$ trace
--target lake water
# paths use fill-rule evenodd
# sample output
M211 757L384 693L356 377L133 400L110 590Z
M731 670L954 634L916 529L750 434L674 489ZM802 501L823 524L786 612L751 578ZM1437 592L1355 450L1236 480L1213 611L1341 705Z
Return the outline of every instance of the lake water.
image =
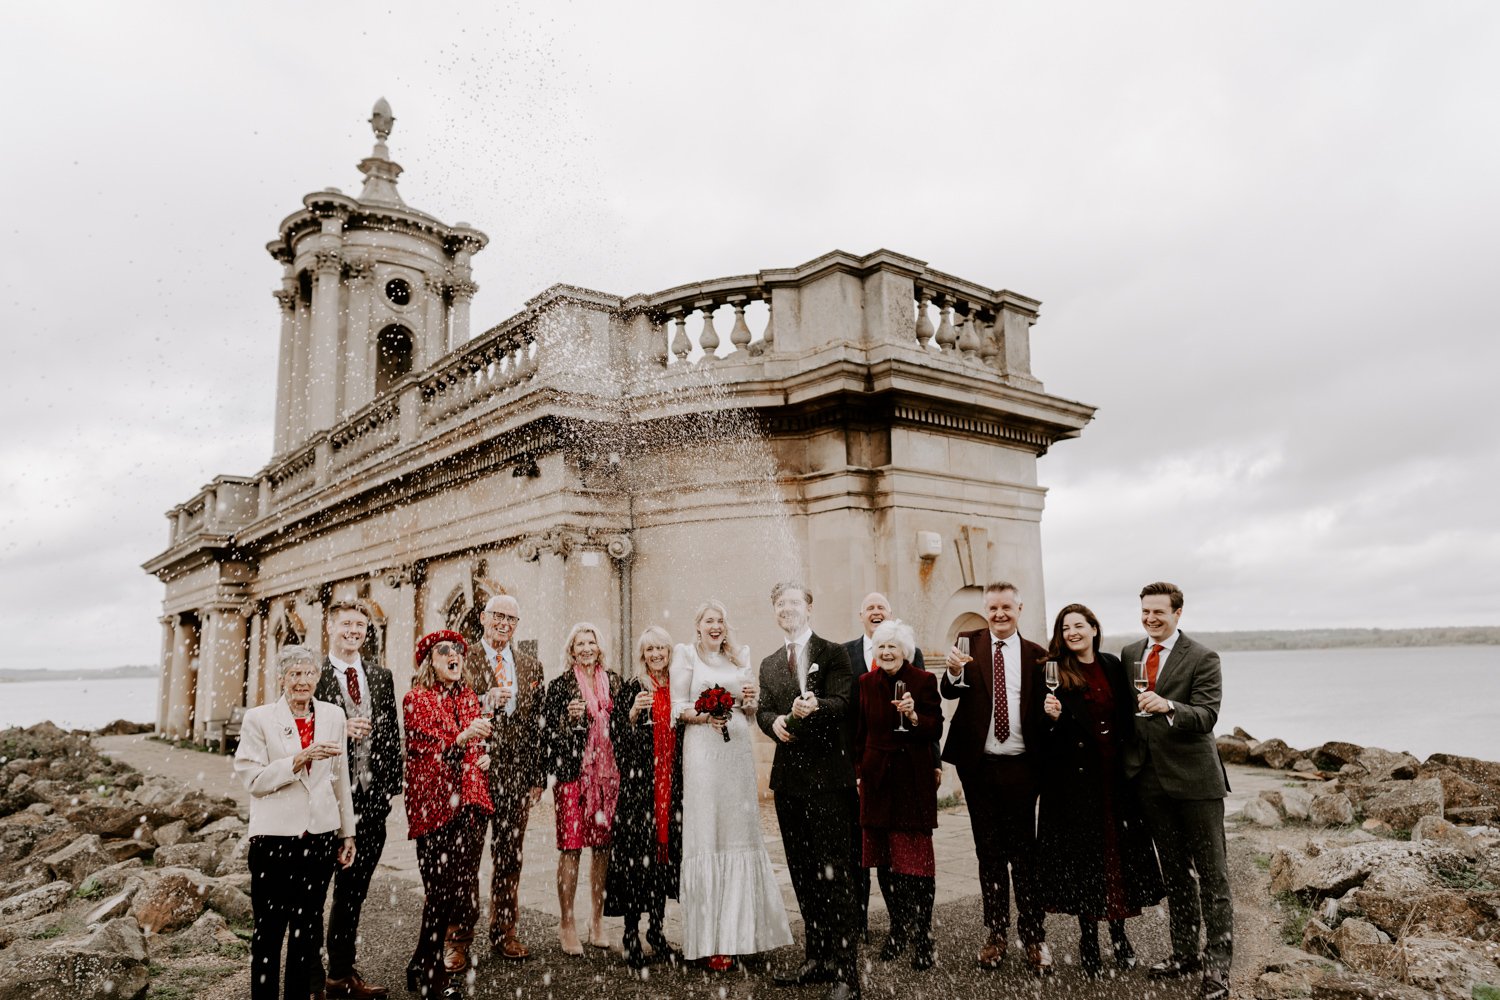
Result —
M1259 739L1278 737L1303 750L1334 739L1410 752L1420 757L1440 751L1500 761L1500 646L1342 649L1224 653L1224 704L1217 731L1224 734L1238 725ZM118 718L151 723L156 717L157 681L153 678L89 681L52 681L0 684L0 725L30 725L48 718L66 728L95 728Z
M48 719L64 728L97 728L121 718L131 721L154 723L157 715L158 679L150 678L119 678L84 681L31 681L0 684L0 727L13 725L28 726Z

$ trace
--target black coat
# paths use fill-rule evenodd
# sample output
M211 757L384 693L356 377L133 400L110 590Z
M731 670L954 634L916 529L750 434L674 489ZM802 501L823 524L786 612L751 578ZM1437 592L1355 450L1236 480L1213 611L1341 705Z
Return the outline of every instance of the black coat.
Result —
M1111 817L1118 852L1126 905L1133 910L1158 903L1165 893L1150 836L1124 773L1124 750L1132 735L1136 697L1117 657L1101 653L1099 659L1113 695L1113 713L1107 736L1094 732L1083 689L1058 689L1063 714L1055 722L1044 715L1038 743L1042 765L1038 836L1038 871L1046 910L1102 918L1107 916L1105 817ZM1101 741L1109 741L1112 753L1101 753Z
M377 664L362 663L371 702L370 767L375 789L387 800L404 791L403 741L397 717L393 678L389 670ZM348 705L331 661L325 656L314 695L316 699L340 706L350 716L352 706ZM348 752L352 761L354 740L350 739Z
M796 721L791 716L792 704L799 695L796 680L787 668L786 645L760 662L760 690L757 723L775 744L770 789L797 797L805 797L840 788L854 788L855 780L852 749L847 745L844 723L853 695L850 667L844 647L813 634L804 653L809 662L808 687L820 702L817 712ZM779 742L772 731L777 717L787 715L789 727L797 738L788 744Z
M675 754L673 766L667 863L658 863L654 783L655 768L654 723L630 722L629 712L636 695L647 686L641 678L626 681L616 695L610 721L611 737L621 778L604 907L605 915L619 916L632 912L652 912L665 897L677 898L682 848L682 724L674 725Z
M586 745L587 728L574 729L575 723L568 717L567 706L572 700L582 697L573 669L569 669L548 683L542 713L542 739L545 745L547 771L559 784L577 780L581 772L583 757ZM608 677L611 698L617 702L621 682L618 674L610 671Z

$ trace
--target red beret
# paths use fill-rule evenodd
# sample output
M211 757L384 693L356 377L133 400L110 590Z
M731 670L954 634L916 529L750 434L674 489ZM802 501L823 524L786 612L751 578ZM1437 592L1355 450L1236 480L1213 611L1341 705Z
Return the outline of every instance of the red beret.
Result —
M452 642L459 645L462 653L467 654L467 642L461 634L455 631L445 629L432 632L425 636L418 642L415 652L415 664L419 666L434 646L443 642Z

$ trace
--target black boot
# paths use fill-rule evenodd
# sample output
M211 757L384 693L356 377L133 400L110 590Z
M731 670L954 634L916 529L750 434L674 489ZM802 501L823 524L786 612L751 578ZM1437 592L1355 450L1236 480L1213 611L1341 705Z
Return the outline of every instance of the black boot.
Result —
M882 881L889 892L889 897L885 900L888 914L889 930L887 937L878 954L879 960L889 962L905 952L907 945L909 894L906 877L895 873L886 872Z
M917 971L924 971L933 967L935 963L934 943L931 934L931 927L935 897L935 877L910 877L911 907L912 916L909 934L913 944L912 968Z
M639 930L639 922L640 914L636 912L625 913L624 921L623 948L627 965L633 970L638 970L643 968L648 964L642 946Z
M1080 968L1084 975L1090 978L1098 978L1102 973L1102 962L1098 932L1097 921L1091 917L1079 916L1078 920L1080 932L1079 946Z
M648 914L648 929L645 938L652 951L652 962L665 962L675 965L681 961L681 953L672 947L665 936L663 927L665 898L658 899L654 907Z
M1137 962L1135 954L1125 932L1125 922L1121 920L1115 920L1108 923L1116 967L1124 972L1136 968Z

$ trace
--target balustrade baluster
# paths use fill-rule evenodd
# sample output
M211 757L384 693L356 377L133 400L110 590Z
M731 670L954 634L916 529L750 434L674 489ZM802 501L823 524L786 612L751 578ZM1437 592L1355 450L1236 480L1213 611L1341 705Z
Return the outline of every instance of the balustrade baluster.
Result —
M730 341L735 353L746 350L752 338L751 333L745 319L745 313L747 301L745 297L735 296L730 299L735 315L735 320L730 335Z
M993 369L996 365L996 361L999 351L994 335L995 331L995 324L991 322L983 325L980 329L980 338L979 355L982 364Z
M671 352L678 362L684 361L691 350L691 344L686 332L686 316L679 310L674 310L675 314L672 319L675 329L671 344Z
M969 312L965 318L958 335L957 347L965 360L973 360L978 357L979 341L975 326L974 308L970 306Z
M763 296L762 301L767 305L767 318L765 327L760 341L751 347L751 354L756 356L773 352L775 341L774 321L775 317L772 294L768 291Z
M915 330L918 346L924 349L928 347L934 336L935 331L928 314L928 305L931 300L931 295L924 290L920 294L917 307L916 325Z
M941 312L942 320L934 336L935 342L939 350L945 353L952 352L955 348L957 337L952 321L953 305L951 301L945 300L941 306Z
M699 337L699 346L703 352L701 361L710 362L717 360L716 353L720 343L720 339L714 327L714 313L717 307L712 300L695 303L695 307L701 314L703 318L703 324Z

